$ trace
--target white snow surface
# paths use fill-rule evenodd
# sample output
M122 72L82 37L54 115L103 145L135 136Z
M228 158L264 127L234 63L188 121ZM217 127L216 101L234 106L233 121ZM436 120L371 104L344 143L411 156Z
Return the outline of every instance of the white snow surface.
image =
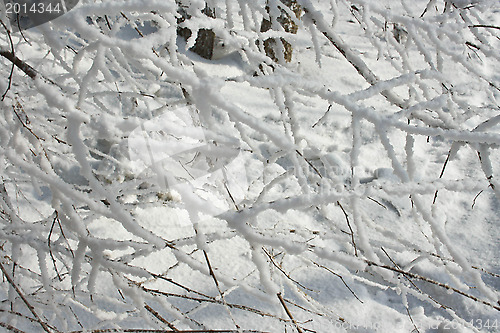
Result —
M38 72L33 80L16 67L8 89L11 61L1 57L0 93L7 92L0 105L0 254L4 278L0 288L0 331L29 332L191 332L500 332L500 183L496 182L500 171L500 105L500 5L498 1L382 0L299 0L304 10L297 35L278 31L260 32L260 24L266 12L265 1L207 1L215 8L216 20L203 15L204 1L81 1L75 9L54 21L11 36L15 54ZM214 60L203 59L189 50L196 36L186 41L176 35L176 7L180 2L192 17L185 25L192 29L211 28L216 32L218 48ZM293 47L293 61L273 63L260 46L269 37L288 39ZM1 52L10 50L10 38L2 31ZM278 0L269 2L271 11L281 13Z

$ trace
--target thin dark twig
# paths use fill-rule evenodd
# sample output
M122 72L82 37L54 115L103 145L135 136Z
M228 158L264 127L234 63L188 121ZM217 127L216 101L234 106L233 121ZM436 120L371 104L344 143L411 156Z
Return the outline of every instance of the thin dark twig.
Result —
M470 25L469 28L486 28L499 29L500 31L500 26L488 25L480 24L476 24L478 25Z
M491 303L480 299L472 295L466 293L456 288L450 286L446 284L436 281L420 275L402 270L397 268L386 265L376 263L371 261L365 260L368 265L385 269L393 271L407 276L416 279L429 283L454 292L472 300L481 303L490 307L500 312L500 306Z
M325 120L325 118L330 111L332 106L332 104L330 104L327 110L323 116L319 119L318 118L318 122L317 120L316 123L312 125L312 128L315 128L324 118Z
M426 13L428 9L428 7L432 0L430 0L428 4L420 16L421 19Z
M31 128L26 125L30 123L29 119L24 110L22 106L17 99L16 104L17 105L13 105L13 110L20 123L21 123L23 127L29 131L38 141L44 140L39 137L39 136L35 134ZM22 112L26 119L24 122L19 113L19 112Z
M207 252L204 250L203 249L204 256L206 260L209 271L210 276L212 277L221 297L223 297L221 289L218 281L212 268Z
M135 24L134 22L134 28L135 30L139 35L142 39L144 36L144 35ZM133 23L123 12L120 12L120 13L128 22ZM152 49L153 53L158 57L160 57L160 56L157 51L153 48ZM108 23L109 25L109 22Z
M73 258L75 257L74 253L68 240L65 234L60 220L58 216L58 211L56 211L57 219L57 221L61 234L65 240L69 250Z
M107 15L104 15L105 20L107 25L110 31L111 29L112 31L112 28Z
M6 328L6 329L15 333L25 333L25 331L22 331L11 325L3 322L0 322L0 326Z
M60 274L56 264L56 260L53 254L51 244L51 238L56 221L58 218L57 211L55 211L54 218L48 235L47 240L49 251L50 256L52 260L53 266L59 280L60 281L62 281L62 278Z
M482 194L484 190L482 190L474 197L473 202L471 207L473 210L476 203L476 199L481 195L479 194Z
M447 165L450 159L451 153L451 148L444 163L440 174L439 178L440 180L443 176ZM438 190L436 190L434 196L433 201L433 203L434 205L437 199L438 194Z
M313 261L313 263L319 267L324 269L341 279L342 282L345 286L353 295L360 303L364 303L363 302L355 293L349 286L345 281L342 276L335 272L329 268L325 266L320 264Z
M36 312L34 308L28 301L25 297L24 295L16 284L10 276L6 269L5 268L1 262L0 265L0 269L9 283L14 289L28 308L35 318L36 320L42 327L45 332L49 333L53 332L51 330L45 322L41 320L41 319Z
M417 332L420 332L413 319L409 310L408 305L405 305L406 310L410 320L414 327ZM395 267L400 268L400 267L389 255L383 247L381 247L381 248L384 253L394 265ZM410 278L405 275L403 275L417 290L418 288L413 282Z
M223 301L213 298L203 298L195 297L179 294L170 293L144 287L141 287L141 289L147 292L164 296L169 297L176 297L191 300L200 303L206 302L211 303L220 304L224 304ZM231 308L240 309L240 310L252 312L259 315L263 317L268 317L275 318L281 321L286 321L286 319L281 318L271 314L264 312L260 310L243 305L230 303L225 304Z
M17 22L17 26L22 37L27 44L28 42L28 45L32 46L32 45L26 38L23 32L23 30L20 25L19 14L16 15L18 16L16 22Z
M485 176L489 183L489 187L490 187L494 190L495 190L494 177L491 173L487 175L485 171ZM483 168L484 163L485 163L482 156L481 155L481 151L478 150L477 152L480 163ZM484 171L484 168L483 169Z
M264 252L268 257L273 265L279 270L290 280L302 288L308 290L312 292L314 292L315 291L305 286L291 277L288 273L286 273L282 267L275 262L272 256L267 250L265 247L262 247L262 248Z
M303 331L300 327L297 322L292 315L287 306L280 292L276 294L278 295L277 296L286 313L294 325L297 330L298 333L303 333Z
M172 284L189 292L208 298L213 298L213 297L192 289L179 283L175 281L170 278L166 277L165 276L152 273L149 273L154 277L166 281Z
M426 252L419 250L416 251L420 253L425 253L429 255L440 259L444 261L456 262L455 261L455 260L451 258L447 258L440 255L436 253L428 252ZM500 274L498 274L488 271L485 269L477 266L471 265L472 268L478 270L479 270L487 274L497 278L500 278Z
M16 311L0 309L0 313L8 313L9 315L13 315L29 321L33 323L37 323L37 321L33 318L28 316L28 315L20 313Z
M68 333L131 333L270 333L265 331L241 330L180 330L182 331L164 330L145 329L137 328L103 328L105 329L89 330L72 331Z
M204 256L206 260L210 275L213 279L220 296L222 301L226 308L228 312L228 313L232 320L235 326L239 331L240 327L236 322L233 317L231 313L230 308L227 303L225 299L224 294L221 289L219 283L213 270L207 253L206 250L203 250Z
M354 248L356 258L358 255L357 248L354 237L354 232L351 226L349 218L347 213L343 207L340 203L340 201L337 201L338 206L340 207L343 212L347 222L348 227L350 231L351 238L352 244Z
M146 304L144 307L149 312L156 318L165 324L172 330L176 332L180 332L179 331L173 324L169 322L162 316L150 306Z
M320 178L323 178L321 174L317 168L306 158L304 157L302 153L301 153L297 150L296 149L296 153L305 160L307 164L311 167Z
M3 94L1 98L1 100L2 102L5 98L8 92L11 88L12 81L14 69L14 64L12 64L8 79L8 86L4 93Z
M18 58L12 51L8 51L2 50L0 48L0 56L2 56L7 59L11 62L17 67L21 70L32 79L36 78L37 74L36 70L25 62Z
M367 200L368 199L374 202L385 209L387 209L387 206L386 206L373 198L369 196L367 196Z
M437 300L432 297L431 295L427 295L428 298L440 306L444 309L448 309L449 307L443 304ZM410 283L413 287L421 293L424 294L424 292L410 279L406 276L405 277ZM385 250L383 247L382 250L395 266L399 269L401 269L401 267L396 263L392 259ZM438 256L439 258L444 259L442 258Z
M414 327L416 332L420 333L420 331L419 331L417 326L416 325L410 312L408 306L405 306L407 314L410 320ZM412 331L413 333L413 330Z
M14 68L14 62L11 67L10 73L8 79L8 86L6 90L3 94L1 98L1 100L2 102L5 98L8 92L11 88L13 74ZM11 48L11 52L13 55L15 51L10 31L1 19L0 22L4 28L6 30L9 41L9 43Z
M284 299L286 303L287 303L296 307L297 307L302 310L306 312L314 314L320 317L326 316L325 315L325 314L308 309L303 306L300 305L288 299Z
M240 210L234 198L227 185L227 184L226 180L223 184L233 204L237 211L239 211ZM225 177L225 172L224 175Z

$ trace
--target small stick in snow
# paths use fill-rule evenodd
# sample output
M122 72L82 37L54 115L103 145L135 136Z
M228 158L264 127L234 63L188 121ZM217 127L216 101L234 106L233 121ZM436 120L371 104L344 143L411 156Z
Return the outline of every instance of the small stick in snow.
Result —
M334 272L334 271L327 267L316 262L312 261L312 263L313 263L319 267L324 269L341 279L342 282L345 286L353 295L360 303L364 303L355 293L349 286L345 281L343 277L339 274Z
M268 257L273 265L279 270L290 280L302 288L310 291L314 292L314 290L307 287L302 284L291 277L280 265L275 262L273 257L265 247L261 247L264 252Z
M17 57L15 54L11 37L10 32L4 23L0 19L0 22L7 32L10 41L11 47L11 51L6 51L0 48L0 55L9 60L13 65L9 79L9 86L7 90L2 97L2 101L3 100L7 92L10 88L12 77L12 72L14 65L21 70L32 79L35 79L38 73L29 65Z
M194 301L200 303L206 302L216 304L224 304L222 300L216 299L215 297L207 296L210 298L203 298L188 296L189 295L170 293L154 289L147 288L141 285L141 289L148 293L161 295L167 297L175 297ZM288 321L285 319L277 316L260 310L255 308L253 308L243 305L231 303L225 303L228 307L250 312L254 313L263 317L275 318L283 322Z
M25 331L22 331L18 329L13 326L6 323L0 322L0 327L3 327L12 332L17 333L25 333Z
M176 332L180 332L179 331L174 325L169 322L162 316L156 311L148 305L147 304L143 307L149 312L156 318L165 324L171 329Z
M420 333L420 332L413 319L413 317L412 317L407 304L405 306L408 316L416 331L416 332ZM383 247L381 247L381 248L384 253L394 265L396 267L400 269L400 267L389 255ZM418 290L420 291L420 290L413 282L410 278L405 275L403 275L410 283L410 284Z
M312 125L312 128L315 128L319 123L323 122L323 121L326 117L330 111L332 106L332 104L330 104L327 110L321 118L316 121L316 123Z
M49 233L47 240L49 251L50 256L53 264L54 269L59 280L60 281L62 281L62 278L60 274L56 264L56 260L53 253L51 245L51 238L55 224L58 219L58 216L57 209L54 213L54 217Z
M440 180L443 176L447 165L450 159L450 157L452 152L451 148L444 163L439 177ZM436 190L434 196L433 200L433 204L435 204L436 200L437 200L438 190Z
M368 266L373 266L378 267L402 274L406 276L420 280L438 286L447 290L452 291L465 297L477 302L481 303L494 309L500 312L500 306L491 303L464 292L456 288L450 286L444 283L439 282L431 279L414 273L408 272L398 268L386 265L376 263L371 261L365 260Z
M175 331L171 330L151 329L117 329L111 328L113 329L104 329L72 331L68 333L174 333L178 332L183 333L271 333L266 331L246 330L179 330ZM25 332L19 331L23 333Z
M227 185L227 182L225 182L223 183L226 190L233 204L237 211L241 211L240 210L236 202ZM225 174L224 175L225 177Z
M203 252L208 266L210 277L211 275L213 279L219 293L222 301L225 306L232 321L238 331L240 330L240 327L236 322L230 310L230 306L227 303L225 299L224 294L220 288L220 286L215 274L212 268L212 266L209 260L208 254L204 249Z
M294 319L285 302L280 292L276 294L285 311L288 316L293 323L299 333L303 333L303 331L299 326L295 319Z
M8 79L8 86L6 90L3 94L1 98L2 102L5 98L5 97L10 89L11 87L13 74L14 68L14 62L11 67L10 73ZM4 22L0 20L1 23L5 30L6 30L10 45L12 54L14 54L14 49L13 42L11 36L10 31L4 23Z
M37 322L41 325L44 331L48 333L51 333L52 331L47 324L43 321L41 319L36 312L34 308L28 301L25 297L24 295L6 270L2 263L0 263L0 269L9 283L14 289L28 308L35 318Z
M428 298L440 306L441 308L445 309L449 309L451 308L447 306L437 300L430 295L427 295ZM409 281L412 286L422 294L424 295L425 294L409 277L404 274L402 275ZM388 254L382 246L381 248L382 250L389 259L394 265L396 268L401 269L401 267L396 263L393 260ZM439 256L438 257L442 259L444 259Z
M476 203L476 200L484 190L482 190L474 197L473 202L471 207L473 210Z
M353 229L352 229L349 218L347 213L343 207L340 203L340 201L337 201L337 205L340 207L343 212L347 222L348 227L350 231L351 238L352 244L354 248L356 258L358 256L357 247L355 242Z
M475 25L470 25L469 28L486 28L499 29L500 31L500 26L488 25L481 24L477 24Z

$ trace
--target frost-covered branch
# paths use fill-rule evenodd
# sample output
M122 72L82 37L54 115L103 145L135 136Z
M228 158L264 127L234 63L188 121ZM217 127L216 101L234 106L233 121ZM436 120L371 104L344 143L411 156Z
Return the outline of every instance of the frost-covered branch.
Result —
M0 35L4 98L0 104L0 249L6 282L0 290L0 326L8 330L77 332L146 331L332 331L349 326L381 325L372 330L409 331L453 323L477 331L470 317L489 318L498 315L498 259L495 255L498 193L498 148L500 144L498 94L498 4L493 1L396 1L332 0L186 1L81 1L73 10L53 21L30 30ZM27 75L11 75L15 67Z

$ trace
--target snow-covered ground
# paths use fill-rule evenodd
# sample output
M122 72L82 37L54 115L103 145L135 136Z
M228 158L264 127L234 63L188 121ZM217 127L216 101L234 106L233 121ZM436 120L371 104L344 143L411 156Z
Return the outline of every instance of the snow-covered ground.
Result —
M83 1L71 12L49 24L12 36L17 55L39 73L34 81L17 69L2 105L1 127L0 244L4 281L0 286L0 330L19 332L112 332L173 332L177 331L218 332L495 332L500 331L500 276L499 185L495 179L500 166L499 93L500 4L496 1L299 1L306 9L297 35L284 34L293 47L293 62L274 64L256 44L274 33L260 33L257 27L265 13L264 1L212 1L219 19L211 20L199 13L204 1L182 1L194 16L189 26L212 26L230 51L209 61L185 49L195 42L178 37L175 28L175 1ZM0 92L7 90L11 63L2 57ZM8 37L2 36L2 51L10 49Z

